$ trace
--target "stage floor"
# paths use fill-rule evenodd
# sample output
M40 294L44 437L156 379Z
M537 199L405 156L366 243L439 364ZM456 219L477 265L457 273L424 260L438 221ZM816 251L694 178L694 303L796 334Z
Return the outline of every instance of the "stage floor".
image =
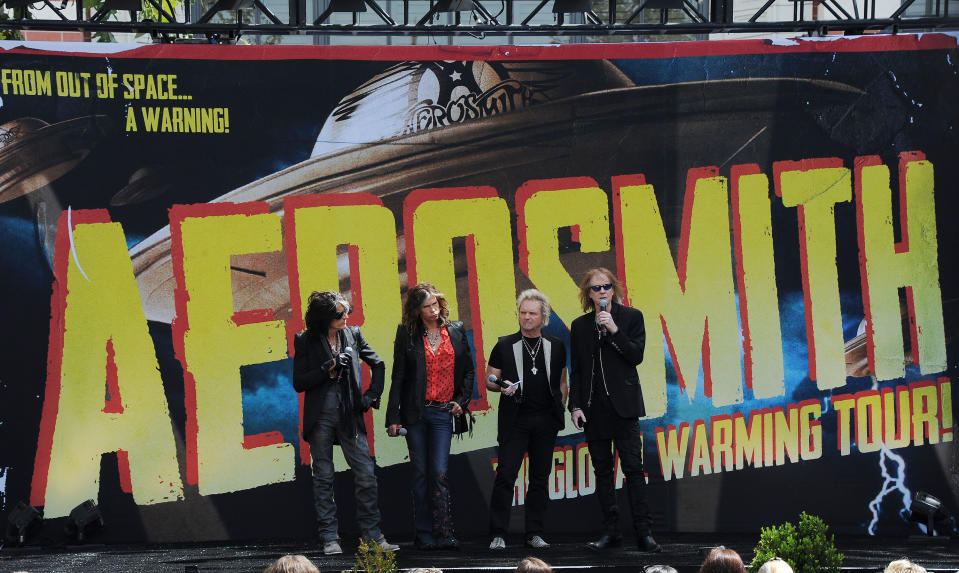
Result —
M177 546L108 546L92 544L66 547L4 547L0 553L0 571L59 572L122 572L139 573L162 572L259 572L279 556L290 553L307 555L323 572L350 570L355 564L352 553L356 545L344 545L345 555L333 557L323 556L318 545L304 542L274 542L260 543ZM513 545L503 551L489 552L486 538L461 540L461 550L423 552L415 550L410 543L402 543L397 562L400 568L432 567L448 571L511 571L524 556L534 555L549 563L558 571L599 570L606 572L640 573L645 565L661 563L672 565L681 573L695 573L710 547L721 545L734 549L748 562L759 535L689 534L661 534L656 537L665 550L659 554L640 553L630 546L599 552L590 551L581 540L549 538L553 546L545 550L535 550ZM931 571L959 572L959 542L927 542L901 538L837 537L836 544L845 557L843 570L850 573L881 571L889 561L906 556Z

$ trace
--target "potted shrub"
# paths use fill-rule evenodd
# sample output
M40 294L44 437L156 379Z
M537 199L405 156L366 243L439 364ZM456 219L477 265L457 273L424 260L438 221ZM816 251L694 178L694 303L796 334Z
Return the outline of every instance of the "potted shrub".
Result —
M803 511L800 515L798 527L787 521L781 525L762 528L759 542L754 550L755 555L748 567L749 573L756 573L765 562L774 557L778 557L789 563L795 573L839 573L844 556L835 549L834 536L827 536L828 526L818 517Z

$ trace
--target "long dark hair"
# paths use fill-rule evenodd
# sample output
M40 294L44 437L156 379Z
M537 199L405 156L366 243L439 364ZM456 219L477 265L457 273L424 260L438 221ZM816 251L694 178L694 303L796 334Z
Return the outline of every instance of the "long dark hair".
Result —
M335 318L337 313L337 303L341 304L347 313L351 310L350 305L340 293L331 291L314 291L309 296L304 320L307 330L313 334L325 336L328 332L330 324Z
M436 297L440 307L439 326L446 326L449 322L449 305L443 294L439 292L432 283L421 282L409 288L404 302L402 320L411 338L415 335L423 335L424 327L420 314L420 308L431 295Z

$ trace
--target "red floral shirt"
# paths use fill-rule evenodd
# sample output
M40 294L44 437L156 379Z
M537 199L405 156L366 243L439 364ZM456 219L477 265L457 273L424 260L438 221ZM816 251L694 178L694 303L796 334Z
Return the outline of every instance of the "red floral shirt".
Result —
M454 382L455 354L447 328L440 328L441 340L435 353L424 335L423 342L425 349L425 354L427 377L426 400L445 402L451 401L453 396Z

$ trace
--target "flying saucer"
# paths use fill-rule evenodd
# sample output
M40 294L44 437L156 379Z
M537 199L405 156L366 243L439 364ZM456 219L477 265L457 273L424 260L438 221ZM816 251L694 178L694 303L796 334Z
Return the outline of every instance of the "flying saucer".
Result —
M98 125L106 116L99 115L71 119L51 125L40 119L28 117L20 118L0 125L0 204L30 193L61 177L72 169L89 154L95 144L103 135Z
M141 203L161 196L169 191L173 186L165 174L167 169L148 166L137 169L130 175L128 184L118 191L111 199L109 204L114 207L131 205Z
M733 162L764 164L800 150L795 133L829 128L820 124L823 110L853 107L863 92L837 82L787 78L702 81L652 86L635 86L608 61L579 62L414 62L398 64L373 78L342 99L321 129L311 158L216 198L213 202L267 201L272 212L282 212L284 198L303 194L365 192L378 196L395 212L401 212L403 198L413 189L491 184L513 208L515 190L528 180L580 176L594 177L601 184L614 175L642 173L662 186L664 222L668 236L679 236L684 182L688 168ZM279 252L244 256L244 265L234 265L235 310L272 309L278 318L291 316L285 255ZM147 318L170 323L174 315L174 279L170 253L170 232L166 226L130 250ZM614 254L581 253L561 246L561 260L572 276L598 264L614 266ZM468 309L465 253L455 252L460 309ZM350 275L344 252L340 266L341 280ZM400 272L405 269L404 250L400 250Z

